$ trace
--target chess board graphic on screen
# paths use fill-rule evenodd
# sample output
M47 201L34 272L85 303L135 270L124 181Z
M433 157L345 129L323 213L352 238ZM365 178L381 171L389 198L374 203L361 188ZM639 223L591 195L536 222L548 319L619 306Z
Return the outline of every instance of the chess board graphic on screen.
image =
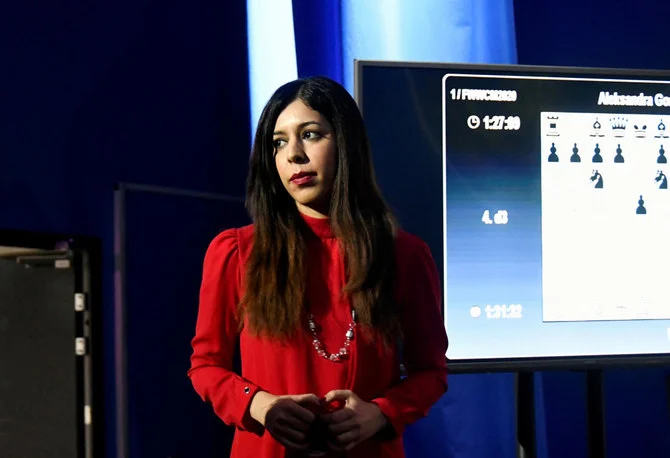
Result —
M425 64L415 65L373 63L359 66L357 97L368 127L379 183L404 228L427 240L442 276L444 321L451 341L446 357L455 362L638 356L670 356L670 194L667 183L670 172L666 150L670 147L670 75L623 71L587 71L565 69Z
M670 194L667 188L667 162L664 146L668 138L662 117L656 115L608 113L545 113L541 114L542 186L542 298L543 320L548 321L670 319L667 279L668 273L662 260L670 259L670 244L667 239L670 226Z

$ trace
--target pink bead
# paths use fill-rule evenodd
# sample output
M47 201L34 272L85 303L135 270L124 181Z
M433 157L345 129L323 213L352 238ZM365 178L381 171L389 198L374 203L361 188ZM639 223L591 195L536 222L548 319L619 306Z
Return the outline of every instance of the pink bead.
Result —
M356 325L355 320L355 311L352 310L352 315L353 321L348 325L343 344L337 353L331 354L324 350L323 344L319 339L317 333L317 324L315 323L313 314L309 313L307 314L308 320L308 327L313 337L313 345L318 355L330 361L335 362L340 361L341 357L348 355L351 341L354 337L354 329Z

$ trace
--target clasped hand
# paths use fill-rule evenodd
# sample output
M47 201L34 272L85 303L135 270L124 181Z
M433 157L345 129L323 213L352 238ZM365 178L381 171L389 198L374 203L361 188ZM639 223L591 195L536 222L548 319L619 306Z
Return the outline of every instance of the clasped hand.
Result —
M350 390L336 390L329 392L322 400L312 394L281 396L275 396L262 392L257 394L252 404L252 417L263 424L272 437L285 447L292 450L303 451L310 449L315 441L324 439L329 449L340 452L346 452L375 434L385 425L387 420L377 405L363 401ZM311 437L314 423L319 420L324 423L325 438ZM338 405L338 409L333 411L332 405Z
M349 390L335 390L330 392L323 398L326 405L336 402L343 403L342 408L326 414L321 417L326 424L328 433L327 443L330 449L339 452L347 452L362 442L373 436L385 426L387 421L380 408L375 404L361 400L356 394Z

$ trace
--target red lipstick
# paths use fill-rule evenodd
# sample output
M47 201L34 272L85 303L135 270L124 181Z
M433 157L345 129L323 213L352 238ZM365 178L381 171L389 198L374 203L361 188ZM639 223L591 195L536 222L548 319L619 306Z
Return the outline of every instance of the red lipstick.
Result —
M310 183L316 174L312 172L300 172L291 176L290 181L290 182L294 183L298 185L302 185Z

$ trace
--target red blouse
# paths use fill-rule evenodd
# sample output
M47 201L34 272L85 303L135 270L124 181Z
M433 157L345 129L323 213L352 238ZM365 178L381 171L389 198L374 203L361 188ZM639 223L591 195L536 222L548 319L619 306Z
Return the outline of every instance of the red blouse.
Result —
M312 393L321 396L334 389L350 389L365 401L377 403L398 434L392 439L372 438L356 447L348 457L404 457L402 434L405 426L424 416L447 389L445 359L448 342L440 310L440 290L437 270L427 244L414 236L399 230L396 243L397 275L396 295L401 308L401 321L404 333L402 357L408 376L401 382L397 349L390 356L379 341L372 342L356 329L349 356L338 362L328 361L316 353L307 326L298 338L288 343L251 336L244 328L239 333L236 308L242 294L244 267L253 243L253 225L227 230L213 240L205 255L199 309L189 375L196 390L203 400L212 404L215 412L226 424L236 427L231 457L270 458L287 456L286 451L248 413L250 402L256 392L262 390L276 395ZM345 267L338 240L333 236L328 220L303 216L314 235L307 242L308 281L306 295L326 351L336 353L342 345L351 319L350 303L339 294L345 282ZM232 371L232 360L238 336L242 362L241 375Z

